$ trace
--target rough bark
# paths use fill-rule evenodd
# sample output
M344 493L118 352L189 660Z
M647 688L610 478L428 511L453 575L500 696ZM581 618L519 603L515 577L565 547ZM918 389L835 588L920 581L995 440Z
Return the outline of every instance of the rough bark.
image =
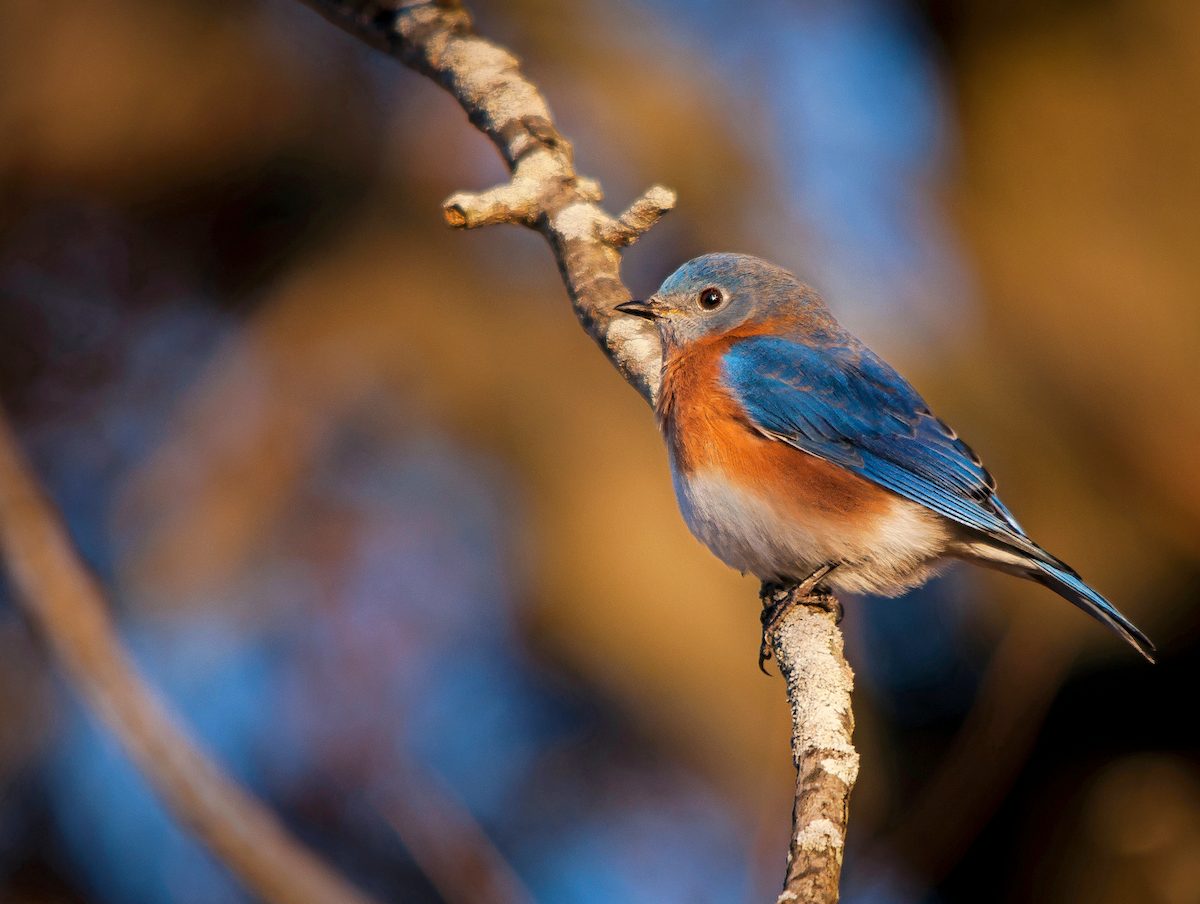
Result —
M654 185L617 218L600 208L602 194L598 183L575 172L570 143L559 133L543 95L520 71L518 60L508 51L473 33L470 18L458 2L403 2L399 0L303 0L328 19L436 81L457 99L471 123L493 141L513 174L510 182L481 192L457 192L443 203L447 223L459 229L511 222L538 230L549 242L579 321L622 375L652 405L659 389L662 350L656 330L645 320L621 316L612 309L631 297L619 278L620 249L632 243L676 203L673 191ZM768 638L785 679L793 717L793 755L797 770L794 828L782 901L836 902L847 823L847 801L857 775L858 758L851 742L853 723L850 697L854 678L843 654L842 637L833 614L799 604Z
M472 32L470 16L456 3L361 0L303 0L328 19L439 83L457 99L473 125L492 140L512 173L510 182L479 192L458 192L442 205L447 222L457 228L473 228L500 223L514 223L537 229L549 242L579 321L630 384L649 402L657 395L662 351L656 329L649 322L615 313L613 307L631 298L620 277L620 249L631 244L675 204L675 192L657 185L648 190L617 218L602 209L600 184L576 172L571 145L556 127L547 104L537 87L524 76L515 55Z
M792 831L784 887L777 902L836 902L839 897L839 884L848 820L848 800L858 774L859 757L851 742L854 724L851 698L854 676L843 654L843 641L836 615L825 606L800 605L785 619L771 639L774 656L785 679L792 712L792 752L797 772Z

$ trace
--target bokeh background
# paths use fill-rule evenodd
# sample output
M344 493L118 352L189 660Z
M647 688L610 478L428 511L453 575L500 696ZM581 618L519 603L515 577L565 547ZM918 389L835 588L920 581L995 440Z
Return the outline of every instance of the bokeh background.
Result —
M509 900L561 904L771 901L781 879L793 788L783 684L757 672L757 591L690 539L676 511L653 417L577 328L543 240L513 227L454 234L441 224L440 199L503 178L498 158L445 92L358 45L293 0L0 0L0 398L88 562L102 577L139 664L221 761L337 867L388 901L460 903L450 880L495 857L511 871ZM1200 773L1196 701L1200 641L1200 6L1187 0L853 0L749 4L727 0L476 0L480 30L516 49L616 210L654 180L678 189L680 207L625 256L627 283L643 294L685 258L711 250L751 251L788 265L822 288L843 320L898 366L990 462L1008 502L1036 538L1074 564L1160 643L1157 668L1047 591L1012 579L961 569L903 601L848 599L844 628L854 669L862 778L854 794L845 890L847 902L1200 902ZM70 695L5 589L0 590L0 900L16 902L242 902L223 870L164 814L114 742Z

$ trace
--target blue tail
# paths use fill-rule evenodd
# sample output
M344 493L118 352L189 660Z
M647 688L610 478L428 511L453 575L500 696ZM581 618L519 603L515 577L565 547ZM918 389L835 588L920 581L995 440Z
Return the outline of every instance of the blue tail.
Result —
M1120 635L1151 663L1155 662L1154 654L1155 648L1150 639L1106 599L1086 584L1077 574L1064 564L1053 565L1042 561L1030 561L1027 576L1052 590Z

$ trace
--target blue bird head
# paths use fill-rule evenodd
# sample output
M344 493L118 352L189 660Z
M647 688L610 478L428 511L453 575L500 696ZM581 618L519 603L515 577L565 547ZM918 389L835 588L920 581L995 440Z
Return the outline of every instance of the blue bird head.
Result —
M819 332L837 331L838 327L819 296L787 270L754 256L729 253L712 253L692 259L671 274L651 297L644 301L631 301L617 306L617 310L656 321L667 348L680 348L702 339L726 334L743 327L778 320L781 332L792 328L804 328Z

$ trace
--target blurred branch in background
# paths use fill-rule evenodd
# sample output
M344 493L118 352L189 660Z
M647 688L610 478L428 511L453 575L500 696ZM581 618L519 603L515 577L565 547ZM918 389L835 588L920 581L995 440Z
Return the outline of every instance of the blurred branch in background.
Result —
M623 377L653 404L658 391L662 352L656 329L644 320L614 316L614 307L631 297L619 276L619 249L631 244L675 204L674 192L655 185L616 220L597 205L602 196L598 183L576 174L571 147L558 131L540 91L521 74L515 56L471 32L471 18L455 0L409 4L351 0L305 0L326 17L441 84L457 98L473 124L493 140L512 173L511 181L483 192L455 194L443 204L447 222L459 229L510 222L539 230L550 243L581 324L606 353ZM850 794L857 776L858 758L852 745L851 672L844 656L840 631L834 621L798 604L769 639L785 678L794 721L792 747L797 776L791 843L782 901L837 902Z
M1055 695L1078 654L1079 643L1075 635L1050 631L1038 622L1014 619L991 658L974 702L943 759L923 782L914 804L880 844L877 854L881 859L892 851L901 851L926 880L935 885L957 863L1011 789L1022 764L1027 759Z
M294 839L270 812L230 781L197 747L135 671L114 630L102 592L77 555L59 519L22 460L7 424L0 414L0 547L25 611L90 706L108 725L183 822L255 893L275 904L370 904L370 899L355 890Z
M391 775L377 807L445 901L475 904L535 904L533 896L469 811L455 796L452 790L434 774L413 762L386 764Z

